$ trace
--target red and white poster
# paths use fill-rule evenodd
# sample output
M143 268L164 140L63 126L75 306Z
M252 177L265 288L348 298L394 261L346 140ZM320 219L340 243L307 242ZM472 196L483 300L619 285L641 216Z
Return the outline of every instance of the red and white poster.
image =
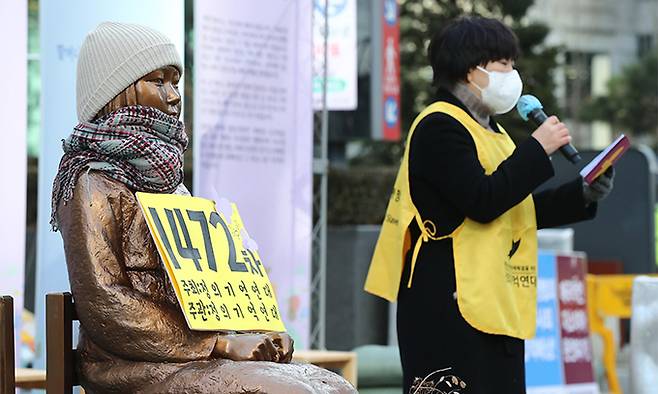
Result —
M587 310L587 296L585 276L586 272L586 261L584 256L574 255L576 256L557 256L557 273L558 285L559 317L561 333L562 357L564 376L564 383L570 392L587 393L594 393L598 392L595 381L592 364L593 360L593 355L590 337Z
M400 79L399 36L399 14L397 0L384 0L384 6L382 10L382 41L381 62L382 68L381 72L382 78L382 97L381 97L383 109L382 114L382 138L385 140L396 141L400 139Z

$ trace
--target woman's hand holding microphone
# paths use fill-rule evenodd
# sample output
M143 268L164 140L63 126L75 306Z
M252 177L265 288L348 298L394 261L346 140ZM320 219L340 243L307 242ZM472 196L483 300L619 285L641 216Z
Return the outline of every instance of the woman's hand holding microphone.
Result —
M572 139L568 129L564 123L560 122L556 116L550 116L542 125L533 132L532 137L538 141L544 149L547 155L551 155L561 147L571 142Z
M545 151L547 155L551 155L563 146L571 142L572 138L566 125L560 121L556 116L550 116L542 125L533 132L532 137L538 141ZM601 200L608 196L612 190L615 171L611 166L606 172L594 180L591 185L583 182L583 197L587 205Z

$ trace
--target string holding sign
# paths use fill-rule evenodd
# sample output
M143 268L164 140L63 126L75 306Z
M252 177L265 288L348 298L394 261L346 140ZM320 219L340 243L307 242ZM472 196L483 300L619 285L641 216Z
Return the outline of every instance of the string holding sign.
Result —
M274 292L257 250L253 242L246 242L249 237L235 204L231 204L228 212L218 212L213 201L196 197L138 192L137 198L189 326L192 330L252 330L285 331Z

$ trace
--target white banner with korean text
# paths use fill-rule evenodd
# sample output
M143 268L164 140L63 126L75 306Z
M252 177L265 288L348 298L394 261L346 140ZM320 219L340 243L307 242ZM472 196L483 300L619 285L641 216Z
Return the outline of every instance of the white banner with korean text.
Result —
M284 322L300 349L309 346L312 206L312 114L311 59L312 51L311 28L312 1L280 0L261 1L197 0L195 4L194 147L194 195L219 201L224 198L236 204L252 237L258 244L259 252L276 292Z

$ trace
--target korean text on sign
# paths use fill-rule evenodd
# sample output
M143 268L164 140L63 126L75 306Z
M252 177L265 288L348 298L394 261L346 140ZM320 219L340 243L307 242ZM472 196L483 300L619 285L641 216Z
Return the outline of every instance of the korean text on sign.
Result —
M246 231L234 203L226 212L218 212L213 201L197 197L163 194L137 193L137 197L185 316L189 327L194 330L252 330L285 331L274 292L255 245Z

